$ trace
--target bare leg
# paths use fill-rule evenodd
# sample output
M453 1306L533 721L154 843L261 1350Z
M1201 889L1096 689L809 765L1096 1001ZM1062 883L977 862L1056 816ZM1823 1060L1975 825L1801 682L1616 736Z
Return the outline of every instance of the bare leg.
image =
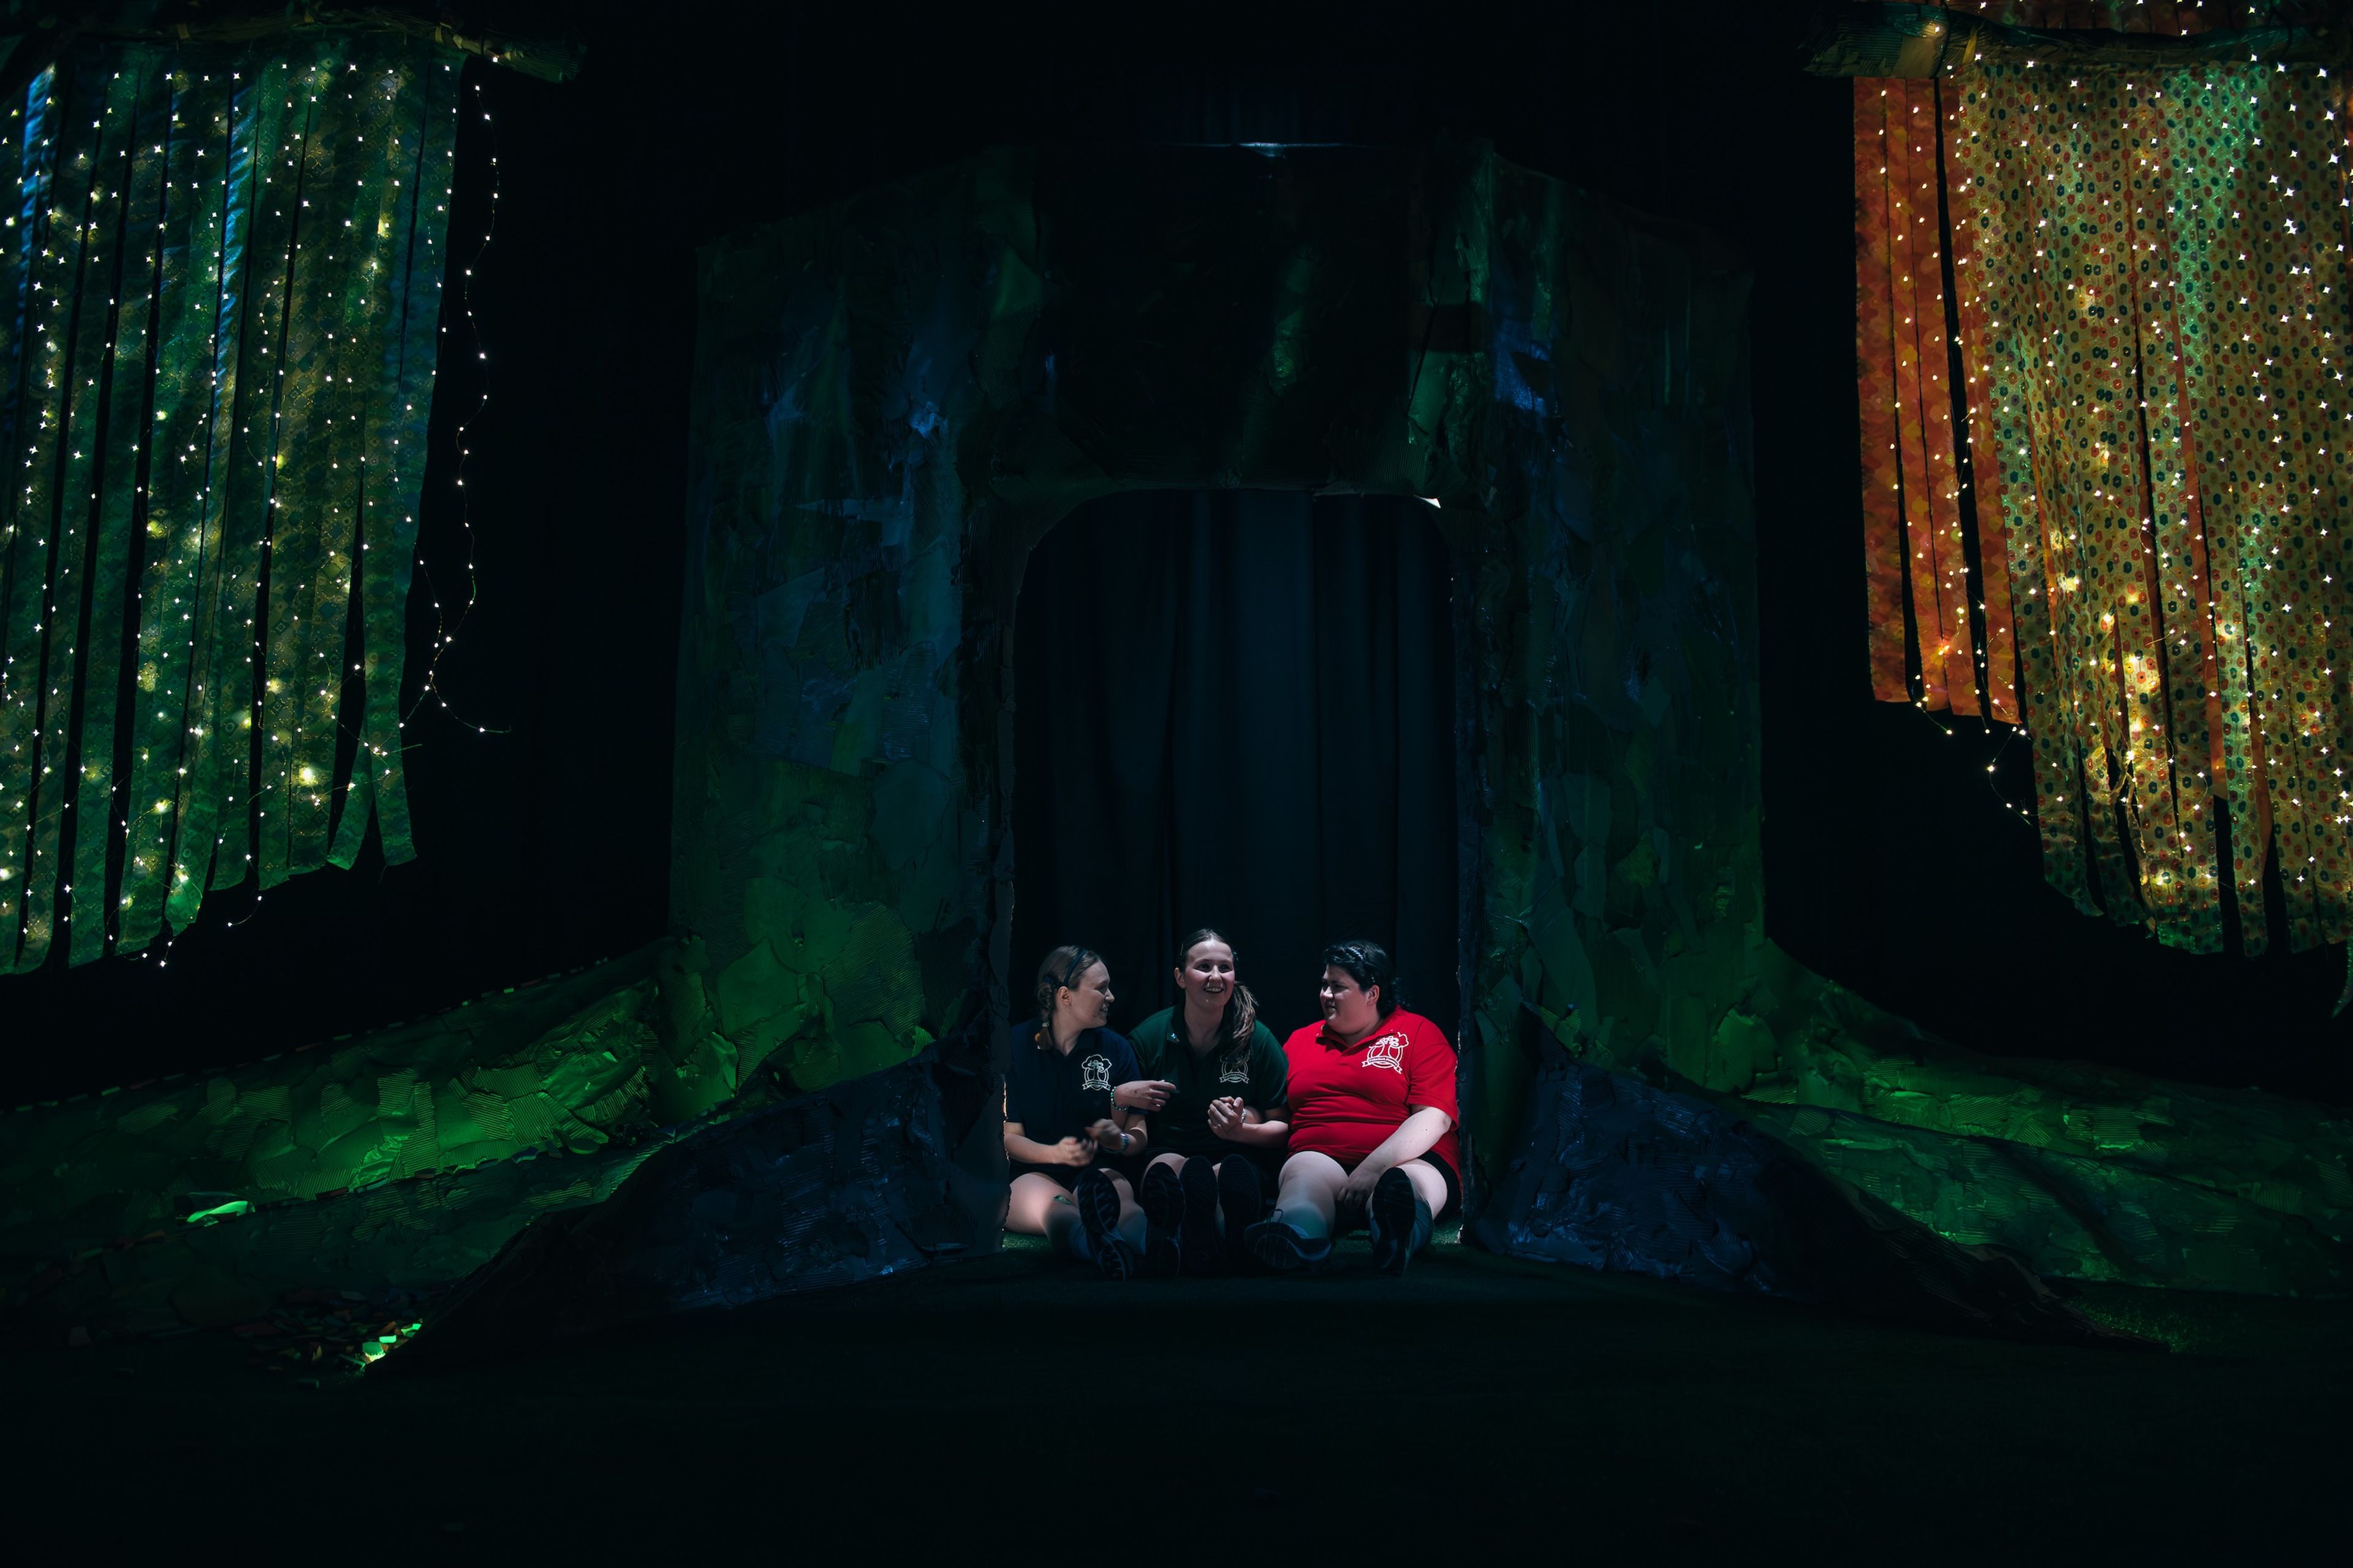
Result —
M1044 1236L1060 1252L1074 1253L1071 1237L1078 1223L1076 1211L1070 1203L1067 1192L1053 1180L1034 1171L1017 1175L1011 1185L1006 1227L1011 1233Z
M1076 1238L1080 1221L1068 1192L1051 1179L1035 1171L1020 1173L1011 1184L1006 1226L1008 1232L1044 1236L1058 1249L1072 1256L1082 1256ZM1124 1177L1115 1173L1107 1173L1120 1201L1119 1236L1139 1249L1143 1246L1145 1218Z
M1272 1216L1309 1240L1321 1240L1334 1236L1337 1196L1348 1176L1337 1161L1322 1152L1305 1152L1291 1155L1282 1165L1278 1180L1278 1193Z

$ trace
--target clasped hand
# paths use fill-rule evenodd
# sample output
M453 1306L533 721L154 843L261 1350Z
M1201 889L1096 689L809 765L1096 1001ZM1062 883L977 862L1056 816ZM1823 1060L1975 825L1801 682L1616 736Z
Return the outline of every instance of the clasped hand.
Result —
M1224 1097L1212 1101L1208 1106L1207 1114L1208 1127L1215 1136L1229 1141L1238 1141L1241 1130L1250 1124L1247 1121L1247 1108L1240 1097Z
M1053 1146L1057 1163L1072 1166L1082 1167L1092 1164L1099 1149L1107 1150L1118 1148L1123 1136L1123 1130L1111 1119L1102 1119L1092 1124L1083 1136L1065 1137Z

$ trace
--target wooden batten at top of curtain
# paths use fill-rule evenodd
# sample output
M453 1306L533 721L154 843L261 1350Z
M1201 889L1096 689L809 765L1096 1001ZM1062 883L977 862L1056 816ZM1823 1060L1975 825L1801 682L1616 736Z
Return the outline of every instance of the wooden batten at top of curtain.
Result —
M36 969L61 946L72 963L139 949L196 918L207 891L354 861L373 819L387 862L411 858L399 732L405 613L431 399L455 142L459 57L422 40L319 31L264 47L87 43L70 49L5 109L0 184L10 199L0 247L0 431L22 461L0 504L0 971Z
M2342 363L2353 334L2349 114L2341 81L2316 64L2197 61L2148 68L1975 59L1935 80L1855 82L1859 387L1873 694L1965 712L1964 679L1974 664L1989 714L2030 732L2047 877L2076 901L2197 952L2221 948L2227 903L2251 952L2266 945L2265 879L2277 880L2293 949L2344 940L2353 929L2353 801L2342 767L2353 650L2341 546L2353 510L2343 450L2353 427ZM1905 360L1906 315L1922 366L1936 354L1945 320L1957 329L1959 380L1940 387ZM1944 432L1959 432L1949 494L1936 482ZM1925 147L1942 157L1936 190L1921 190ZM1909 598L1895 592L1893 548L1906 554ZM1957 578L1979 590L1957 606L1947 590ZM1943 221L1917 221L1933 195Z

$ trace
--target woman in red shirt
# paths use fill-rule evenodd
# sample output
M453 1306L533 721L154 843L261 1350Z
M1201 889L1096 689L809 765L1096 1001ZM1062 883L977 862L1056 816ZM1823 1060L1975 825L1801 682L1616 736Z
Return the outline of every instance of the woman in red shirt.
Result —
M1428 1241L1434 1223L1460 1205L1455 1051L1434 1022L1399 1008L1392 963L1384 948L1368 942L1347 942L1327 948L1321 993L1324 1023L1296 1030L1286 1042L1290 1136L1272 1217L1246 1232L1247 1246L1257 1259L1276 1270L1316 1269L1329 1265L1334 1237L1364 1224L1370 1227L1376 1268L1398 1275Z

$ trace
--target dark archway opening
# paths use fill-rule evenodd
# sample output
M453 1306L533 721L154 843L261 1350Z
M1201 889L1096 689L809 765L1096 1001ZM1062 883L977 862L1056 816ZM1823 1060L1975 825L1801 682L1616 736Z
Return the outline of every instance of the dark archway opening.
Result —
M1230 932L1266 1021L1281 1037L1315 1018L1321 947L1333 939L1369 936L1392 949L1404 1004L1460 1033L1461 941L1452 559L1430 506L1409 498L1242 490L1151 490L1125 492L1082 505L1050 532L1029 558L1016 614L1012 1010L1022 1016L1039 956L1060 942L1082 942L1105 954L1119 995L1112 1024L1124 1030L1174 999L1174 942L1204 924Z

